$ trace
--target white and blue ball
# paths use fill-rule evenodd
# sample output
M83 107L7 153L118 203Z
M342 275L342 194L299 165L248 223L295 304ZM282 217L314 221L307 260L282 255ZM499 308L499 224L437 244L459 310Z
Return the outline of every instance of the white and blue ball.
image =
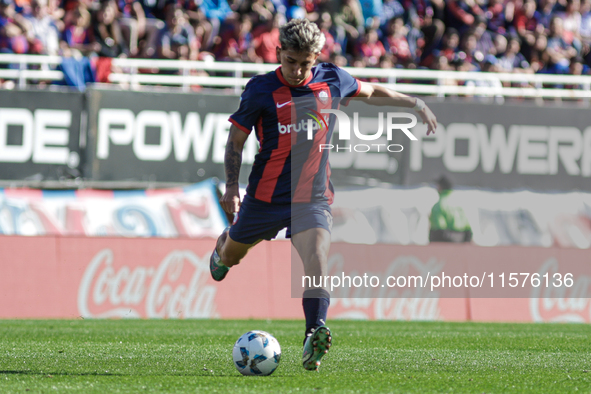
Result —
M244 375L266 376L271 374L277 367L280 361L281 353L281 349L278 340L267 332L255 330L243 334L235 343L232 354L234 364L240 373Z

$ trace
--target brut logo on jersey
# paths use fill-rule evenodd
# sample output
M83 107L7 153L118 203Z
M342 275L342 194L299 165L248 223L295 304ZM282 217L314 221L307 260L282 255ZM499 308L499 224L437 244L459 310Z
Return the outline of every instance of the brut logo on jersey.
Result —
M283 125L279 121L278 125L278 129L280 134L284 134L293 132L308 131L308 139L313 139L309 137L312 136L314 131L319 130L323 128L328 129L328 115L324 116L317 111L312 109L309 110L313 112L311 113L309 112L305 114L309 117L308 118L302 119L294 124Z
M208 113L202 121L198 112L188 112L183 123L181 113L176 111L167 112L163 111L144 110L135 115L132 110L103 108L98 112L97 158L103 160L108 159L111 153L111 145L132 145L133 152L138 159L144 161L164 161L172 155L177 162L187 162L192 147L194 161L200 163L206 162L210 154L213 163L223 163L228 132L231 125L228 119L230 114L218 113ZM252 163L257 149L255 141L247 142L243 156L243 162L248 164ZM156 143L148 143L147 135L151 130L158 130L159 137Z
M60 110L38 109L33 112L24 108L0 108L0 162L24 163L30 160L34 163L51 164L66 164L71 163L73 167L77 166L79 161L78 153L74 151L70 152L68 147L72 113L68 110ZM16 144L9 142L9 126L17 133L20 133L20 142Z

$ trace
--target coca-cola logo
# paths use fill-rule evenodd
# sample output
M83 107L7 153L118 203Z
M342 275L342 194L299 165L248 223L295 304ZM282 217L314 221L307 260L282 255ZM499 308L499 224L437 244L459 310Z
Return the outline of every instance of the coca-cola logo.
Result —
M419 277L425 280L429 273L433 275L441 272L444 263L433 258L425 262L415 256L399 256L388 264L382 272L368 272L367 276L378 276L380 285L376 286L342 287L333 290L331 302L331 315L336 318L365 319L392 320L440 320L439 292L435 291L431 292L428 287L398 288L385 285L388 277L396 277L401 275L406 277L413 276ZM328 275L341 275L345 270L345 258L342 254L336 253L329 257L328 264ZM352 277L364 274L356 271L350 271L345 274Z
M82 317L89 318L124 317L171 318L202 318L215 317L215 307L214 300L216 292L216 286L206 284L209 275L208 256L201 259L190 250L173 250L156 266L115 264L112 249L103 249L95 255L87 267L81 281L78 293L78 309Z
M542 265L538 273L542 279L540 286L532 288L531 296L529 304L532 319L536 322L587 322L591 321L591 277L584 275L573 275L572 287L562 279L561 286L556 286L558 283L554 275L559 273L561 278L564 278L565 272L560 269L559 262L554 258L549 258ZM545 274L549 279L547 287L544 280Z

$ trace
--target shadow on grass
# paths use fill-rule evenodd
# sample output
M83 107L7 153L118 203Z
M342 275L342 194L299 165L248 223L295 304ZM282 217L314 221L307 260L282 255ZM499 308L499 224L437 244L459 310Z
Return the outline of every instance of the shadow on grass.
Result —
M44 372L25 370L0 370L0 375L34 375L57 376L127 376L124 374L103 372L82 372L78 373L70 372Z
M104 372L53 372L43 372L27 370L0 370L0 376L5 375L24 375L55 376L129 376L142 377L149 376L188 377L203 377L207 378L209 377L213 378L230 377L228 378L236 377L241 378L241 375L221 373L213 374L206 373L186 374L180 374L176 373L172 374L128 374Z

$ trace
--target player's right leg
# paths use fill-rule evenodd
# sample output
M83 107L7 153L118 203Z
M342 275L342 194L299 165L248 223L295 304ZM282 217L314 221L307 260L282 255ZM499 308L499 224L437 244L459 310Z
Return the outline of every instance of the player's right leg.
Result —
M210 271L214 280L219 281L223 280L231 267L240 263L250 249L264 239L269 240L276 236L278 231L289 224L290 212L289 205L278 206L253 199L247 195L243 200L233 225L225 229L218 239L210 260Z
M242 259L247 254L248 250L261 241L250 244L246 244L234 241L229 234L231 227L227 227L217 240L215 248L210 258L210 271L212 278L216 281L220 281L224 279L232 266L239 264Z

